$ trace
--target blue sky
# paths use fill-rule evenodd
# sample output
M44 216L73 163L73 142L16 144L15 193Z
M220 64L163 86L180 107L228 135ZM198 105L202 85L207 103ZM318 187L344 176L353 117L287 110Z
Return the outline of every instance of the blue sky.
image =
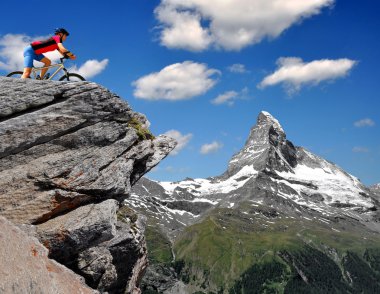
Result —
M2 16L0 20L0 75L22 67L22 48L31 40L50 35L56 27L65 27L71 34L64 45L77 55L77 60L69 64L92 81L102 84L128 101L134 110L147 114L153 134L169 133L180 141L180 148L161 163L148 177L160 180L180 180L186 177L206 177L219 175L225 171L228 161L243 145L260 111L268 111L281 122L289 140L337 164L369 185L380 182L380 82L380 35L379 4L372 0L355 1L351 0L240 0L220 1L198 0L161 0L79 1L51 2L43 7L40 1L31 0L19 2L7 1L2 4Z

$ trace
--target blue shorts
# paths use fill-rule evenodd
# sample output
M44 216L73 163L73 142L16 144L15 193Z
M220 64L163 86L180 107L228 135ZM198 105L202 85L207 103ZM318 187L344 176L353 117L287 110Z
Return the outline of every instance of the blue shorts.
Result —
M30 45L26 47L24 51L24 67L27 68L32 68L33 66L33 60L41 61L45 56L42 54L36 54L31 46L32 45Z

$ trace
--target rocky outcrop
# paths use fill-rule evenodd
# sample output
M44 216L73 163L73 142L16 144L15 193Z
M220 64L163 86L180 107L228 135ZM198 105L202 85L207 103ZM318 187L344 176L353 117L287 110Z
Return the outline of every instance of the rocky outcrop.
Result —
M146 217L138 215L131 209L124 205L118 212L115 237L98 245L85 250L79 254L75 267L76 271L86 278L87 283L92 287L104 291L114 293L119 293L121 289L125 289L125 293L140 293L140 289L135 286L139 284L148 265L147 252L144 235Z
M126 215L121 222L117 217L117 213L122 201L129 196L131 187L138 179L161 161L175 146L174 140L164 136L155 137L148 131L149 123L144 115L134 112L126 102L103 87L91 82L55 82L0 78L0 214L17 225L29 225L29 233L37 237L49 250L49 256L61 262L75 271L84 275L91 286L112 293L124 292L137 293L139 280L146 266L144 256L146 249L143 235L144 225L143 218L135 215L132 220ZM105 261L100 263L99 258Z
M110 199L97 204L91 204L80 207L66 214L54 218L42 224L36 226L38 236L42 243L49 249L51 257L60 262L67 265L73 262L73 256L77 255L84 250L97 245L105 241L112 239L116 234L116 212L119 206L117 201Z
M70 293L80 293L87 294L99 292L92 289L85 284L83 279L70 270L58 263L48 257L48 250L35 238L29 236L24 232L9 221L0 216L0 258L1 262L0 271L0 293L39 293L44 294L57 293L61 294Z
M177 290L175 287L178 282L178 278L176 273L174 269L170 267L163 265L157 264L153 264L148 267L143 279L142 283L142 287L144 291L149 291L168 294L168 292L175 293L183 293L183 291L171 292L173 289Z

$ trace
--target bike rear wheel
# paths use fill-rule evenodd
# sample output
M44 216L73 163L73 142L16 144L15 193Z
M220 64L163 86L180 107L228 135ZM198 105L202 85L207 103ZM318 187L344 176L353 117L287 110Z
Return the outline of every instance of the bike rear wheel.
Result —
M24 74L23 73L22 71L14 71L16 72L12 72L6 75L6 77L18 78L22 78L20 77Z
M78 74L74 73L67 73L67 74L63 76L58 80L61 81L85 81L85 78Z

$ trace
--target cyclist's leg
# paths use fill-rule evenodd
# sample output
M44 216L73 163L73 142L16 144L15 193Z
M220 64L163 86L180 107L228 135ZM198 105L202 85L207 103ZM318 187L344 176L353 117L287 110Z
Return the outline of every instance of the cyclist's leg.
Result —
M23 75L22 74L21 78L29 78L32 70L33 69L29 67L25 67L27 68L24 68Z
M24 53L24 70L23 74L21 78L29 78L30 76L33 65L33 61L35 53L34 52L31 46L29 46L25 48Z
M51 65L51 60L46 57L44 57L41 53L42 57L43 58L39 59L40 57L38 54L38 58L37 60L45 64L43 65L46 67ZM41 79L43 79L48 69L49 68L44 68L43 70L42 68L40 75Z

